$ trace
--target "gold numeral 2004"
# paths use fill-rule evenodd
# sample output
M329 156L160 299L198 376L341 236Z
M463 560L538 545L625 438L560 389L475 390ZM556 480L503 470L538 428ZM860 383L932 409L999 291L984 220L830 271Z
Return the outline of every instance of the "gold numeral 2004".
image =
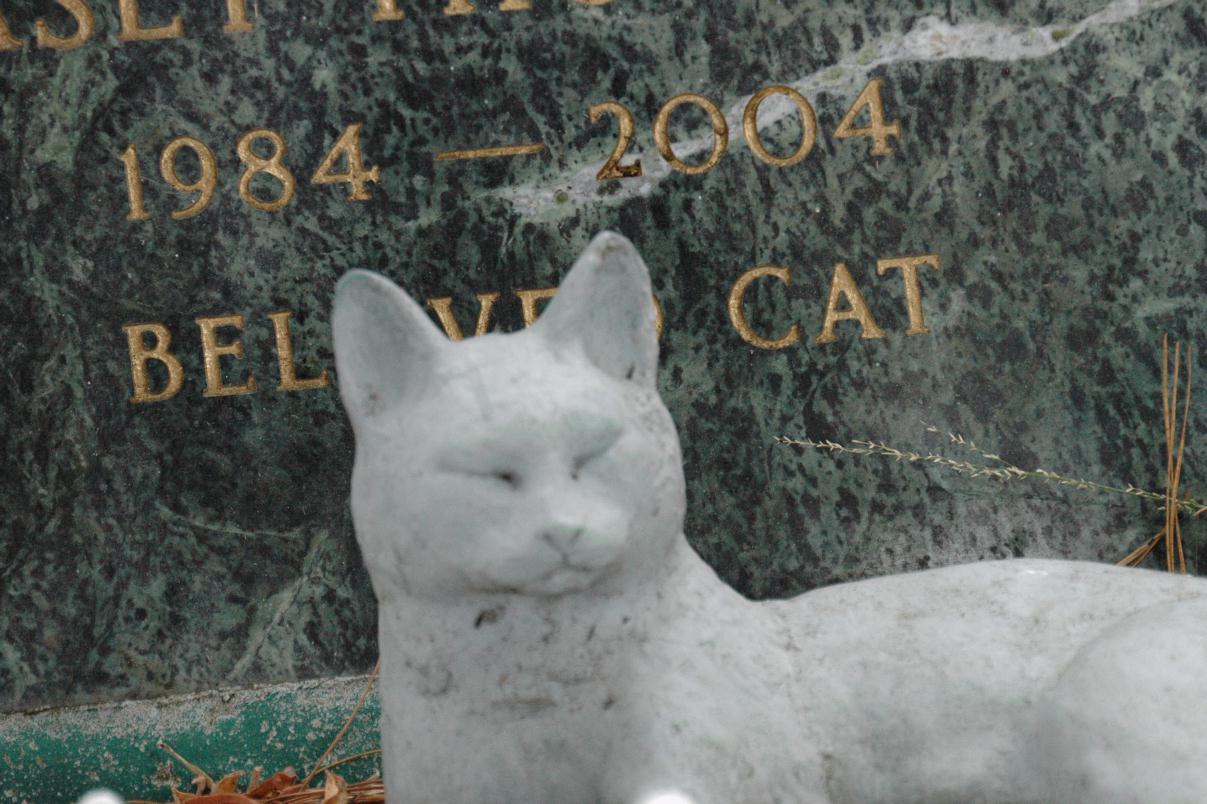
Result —
M272 129L256 129L245 134L237 144L236 153L245 167L238 185L239 196L250 206L261 211L276 212L288 205L295 195L297 180L284 161L289 149L283 137ZM159 165L164 182L183 195L197 194L185 207L171 211L170 217L177 221L197 216L211 205L218 185L217 161L213 151L203 141L182 135L168 143L161 154ZM348 126L327 154L310 180L313 185L347 183L349 201L365 201L371 198L366 184L380 182L380 167L365 168L360 136L363 123L355 123ZM148 221L152 216L145 206L142 175L136 148L132 143L120 157L125 169L129 206L127 221ZM197 163L197 180L189 182L181 178L177 167L182 150L191 151ZM260 174L270 177L279 185L274 195L258 195L252 188L253 179ZM341 159L346 167L341 173L336 171ZM268 150L266 156L256 152Z
M783 85L773 85L761 89L748 101L743 114L743 132L750 151L761 161L777 167L788 167L803 161L815 146L818 130L815 112L808 100L793 88ZM663 159L675 170L691 176L706 173L719 163L729 144L729 127L721 110L708 98L694 93L684 93L671 98L660 109L654 123L654 142ZM875 157L894 153L888 142L889 136L901 138L901 121L886 123L880 79L872 79L864 88L834 131L835 138L869 137L873 140L869 153ZM758 131L757 116L762 103L772 95L784 95L796 106L801 118L801 143L791 155L783 156L774 155L766 148ZM705 112L711 124L713 139L712 147L705 161L690 165L679 158L670 142L669 129L672 114L683 105L693 105ZM618 101L608 101L589 107L589 121L594 124L607 113L619 120L619 135L616 147L596 175L599 181L643 176L641 160L621 164L637 129L631 111ZM869 125L856 128L855 122L866 107Z

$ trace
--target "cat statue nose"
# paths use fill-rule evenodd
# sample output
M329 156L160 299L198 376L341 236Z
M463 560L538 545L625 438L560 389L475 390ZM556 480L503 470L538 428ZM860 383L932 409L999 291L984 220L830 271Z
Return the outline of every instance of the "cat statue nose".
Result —
M564 553L574 548L581 538L584 532L584 527L565 524L559 524L545 529L540 537L560 552Z

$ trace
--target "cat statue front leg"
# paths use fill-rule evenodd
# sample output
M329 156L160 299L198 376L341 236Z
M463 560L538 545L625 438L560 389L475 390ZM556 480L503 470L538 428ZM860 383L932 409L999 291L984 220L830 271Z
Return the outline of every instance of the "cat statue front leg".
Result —
M565 600L499 596L430 607L418 601L382 610L383 667L402 668L392 678L403 681L402 695L383 687L383 733L388 789L406 790L406 801L562 801L635 804L672 791L697 804L823 803L821 765L808 731L785 701L794 668L773 650L783 638L771 620L749 618L751 604L724 587L684 542L668 558L665 584L682 592L672 597L652 594L623 598L598 597L587 611L577 611Z

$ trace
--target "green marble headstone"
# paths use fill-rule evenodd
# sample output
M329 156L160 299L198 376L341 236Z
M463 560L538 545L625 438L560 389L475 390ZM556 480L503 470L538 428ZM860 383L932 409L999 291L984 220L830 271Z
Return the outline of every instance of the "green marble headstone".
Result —
M458 333L523 327L596 231L619 230L644 253L663 314L661 390L682 434L689 492L688 539L729 583L755 597L791 595L825 583L972 560L1024 555L1116 561L1159 529L1158 503L1044 483L967 478L936 467L788 447L776 437L875 441L986 462L924 426L962 434L1017 466L1162 491L1166 472L1160 398L1162 336L1202 344L1207 239L1207 12L1198 0L957 1L940 4L534 0L63 1L0 2L0 283L0 448L0 712L366 672L376 659L374 600L355 545L347 504L353 438L338 401L328 320L334 283L347 269L370 267L396 280ZM1182 490L1202 498L1207 436L1202 405L1192 404ZM1204 517L1184 521L1188 565L1207 567Z

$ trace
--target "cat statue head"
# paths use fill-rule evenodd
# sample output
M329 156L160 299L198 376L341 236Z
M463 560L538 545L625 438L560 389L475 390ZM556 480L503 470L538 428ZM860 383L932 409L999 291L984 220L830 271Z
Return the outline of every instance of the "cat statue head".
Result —
M355 529L378 599L512 594L547 598L579 593L616 595L658 571L682 532L685 498L678 437L656 389L658 346L648 268L630 242L619 234L601 233L590 243L534 326L513 334L490 334L451 342L416 302L390 280L369 271L349 272L337 286L333 323L339 390L355 432L356 452L350 499Z

